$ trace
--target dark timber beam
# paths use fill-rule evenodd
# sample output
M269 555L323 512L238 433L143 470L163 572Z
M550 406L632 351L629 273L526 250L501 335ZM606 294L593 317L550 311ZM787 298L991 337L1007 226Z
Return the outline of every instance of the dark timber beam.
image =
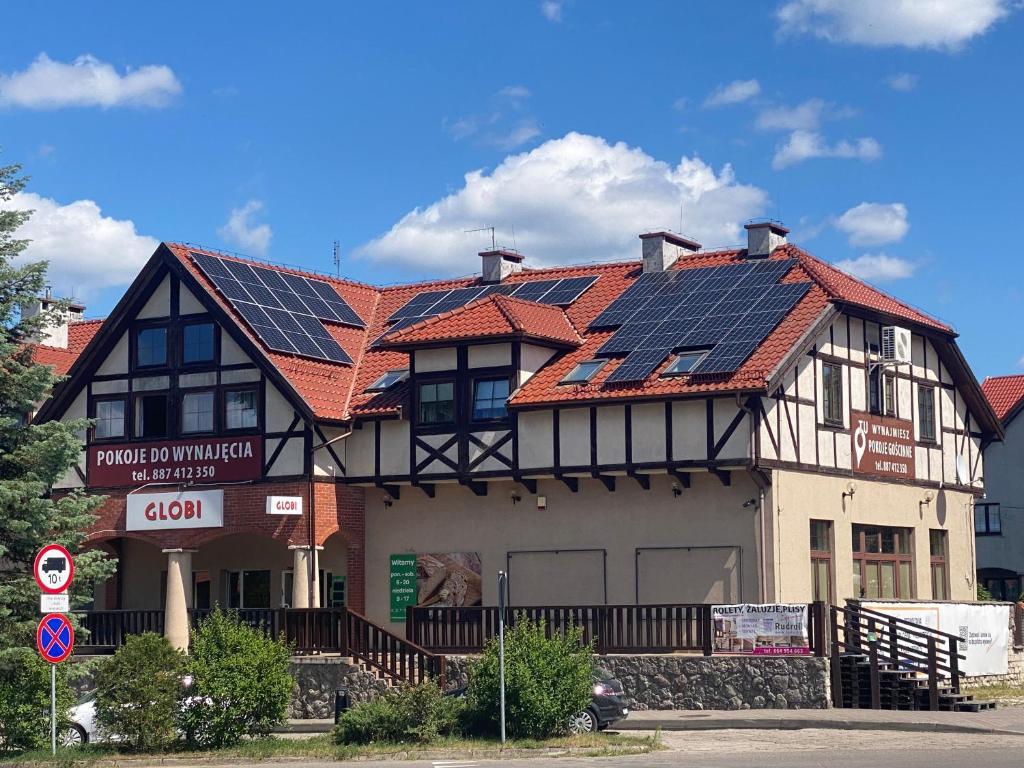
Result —
M719 479L723 486L731 486L731 472L728 470L722 470L712 469L708 470Z
M399 500L400 496L400 486L381 483L377 483L377 487L385 492L395 500Z
M639 484L642 489L646 490L650 490L650 475L642 473L630 473L630 476Z
M613 476L596 473L592 476L601 482L609 492L614 492L616 488L616 478Z
M670 473L683 488L691 488L691 477L690 473L676 470L670 470Z
M574 476L569 476L559 475L558 479L562 481L569 489L572 493L577 493L579 488L579 479Z
M538 483L537 479L519 477L514 480L521 485L531 494L537 495Z
M470 480L460 480L460 483L471 490L476 495L482 497L487 496L488 490L488 484L485 482Z
M414 485L424 492L426 496L432 499L435 498L436 493L436 489L435 484L431 483L416 483Z

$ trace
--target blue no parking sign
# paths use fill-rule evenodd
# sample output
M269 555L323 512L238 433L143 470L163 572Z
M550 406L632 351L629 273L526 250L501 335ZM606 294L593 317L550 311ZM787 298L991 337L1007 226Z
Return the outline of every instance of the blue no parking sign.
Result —
M51 613L45 616L40 623L37 630L37 648L43 659L53 664L61 662L67 658L72 652L74 643L74 632L67 618L60 614Z

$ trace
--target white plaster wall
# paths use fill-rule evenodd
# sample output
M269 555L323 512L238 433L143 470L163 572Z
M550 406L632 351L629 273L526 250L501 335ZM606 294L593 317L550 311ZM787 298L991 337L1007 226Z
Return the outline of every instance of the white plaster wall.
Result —
M294 408L274 386L268 382L265 387L265 431L270 432L279 432L286 431L290 426L296 414Z
M580 408L578 409L561 409L560 414L559 430L560 442L560 466L590 465L589 422L589 409Z
M674 402L672 407L673 427L673 456L676 461L693 460L707 460L706 431L706 407L703 400Z
M423 373L437 371L455 370L457 366L457 353L454 347L416 350L414 353L415 367L417 373Z
M136 316L139 319L152 319L169 317L170 313L170 277L168 276L162 280L146 303L141 309Z
M288 476L302 474L304 470L304 463L305 447L304 440L301 436L286 439L285 445L267 474L271 476ZM265 451L264 462L268 461L282 440L273 438L265 441Z
M546 364L557 352L548 348L523 343L521 347L520 352L520 364L519 387L523 384Z
M186 286L182 283L179 287L179 314L184 315L206 313L206 308Z
M634 462L643 462L664 461L666 457L665 431L665 418L666 410L664 404L659 403L633 405L631 409L632 431L632 458Z
M507 366L511 365L511 344L503 343L499 344L473 345L468 347L468 367L473 368Z
M124 333L116 343L111 351L97 369L98 375L126 374L129 370L129 342L128 333Z
M407 474L409 470L410 423L405 420L381 421L381 473L386 474Z
M597 463L607 465L622 464L626 461L625 442L625 406L606 406L597 408Z
M519 426L518 434L519 438L519 454L520 466L525 469L532 467L540 467L544 468L553 466L552 412L547 410L521 412L518 416Z

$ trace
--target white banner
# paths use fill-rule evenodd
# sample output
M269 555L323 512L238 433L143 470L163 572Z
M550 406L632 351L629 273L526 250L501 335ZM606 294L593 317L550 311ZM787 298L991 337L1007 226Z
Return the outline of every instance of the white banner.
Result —
M303 511L303 501L302 497L292 496L268 496L266 500L266 513L269 515L302 515Z
M873 601L862 603L865 608L883 612L911 622L959 637L962 641L958 648L960 653L966 656L966 661L961 661L960 669L967 676L994 675L1006 674L1008 670L1009 616L1010 606L998 604L929 602L909 603Z
M172 530L198 528L223 527L223 490L201 490L187 489L179 492L146 494L136 493L127 495L126 530L130 531L153 530Z
M731 653L747 653L757 655L806 655L810 653L807 625L807 604L735 604L712 606L714 629L714 648L716 652Z

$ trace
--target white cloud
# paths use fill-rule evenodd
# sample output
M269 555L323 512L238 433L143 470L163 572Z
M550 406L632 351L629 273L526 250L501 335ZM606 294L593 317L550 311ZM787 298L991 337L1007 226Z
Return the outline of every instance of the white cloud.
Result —
M526 253L531 266L580 261L639 258L640 247L637 235L648 230L678 228L682 212L682 231L709 246L740 242L743 222L763 214L768 197L759 187L737 183L728 164L718 172L699 159L682 157L676 166L654 158L639 148L620 143L612 144L597 136L570 133L561 138L549 140L529 152L507 156L493 171L477 170L466 173L463 188L429 205L408 212L387 232L357 249L355 255L396 266L410 265L419 270L431 264L439 274L463 274L480 269L474 252L478 244L464 234L464 230L492 224L498 227L499 237L507 237L514 228L517 245Z
M253 255L264 256L268 251L272 237L272 230L270 225L265 223L258 224L254 221L255 217L263 211L264 205L260 200L250 200L243 206L232 209L225 225L218 229L219 236L228 242L240 248L245 252Z
M874 46L896 46L956 50L973 38L985 33L997 22L1010 13L1013 0L877 0L787 0L776 13L780 34L805 34L829 41Z
M8 201L0 200L0 210L34 210L33 216L15 233L18 238L31 240L19 261L49 261L48 280L57 295L87 298L101 289L126 285L131 282L159 244L154 238L138 234L132 220L121 220L103 215L98 204L91 200L79 200L63 205L52 199L33 193L19 193Z
M526 86L520 85L510 85L504 87L497 92L497 97L507 100L513 108L519 108L525 101L531 97L532 93Z
M552 22L560 22L562 19L562 3L554 0L546 0L541 3L541 11L545 18Z
M497 147L506 151L518 148L541 134L542 130L539 122L531 115L526 112L528 102L532 95L531 91L524 85L510 85L502 88L491 96L492 109L488 112L469 115L450 121L446 118L442 124L445 131L457 141L476 136L480 143Z
M831 145L816 131L798 130L792 133L787 142L776 150L772 163L773 169L780 170L812 158L829 158L858 159L868 161L877 160L882 154L882 147L874 138L866 137L849 140L843 140Z
M908 214L906 206L902 203L890 203L886 204L863 202L849 209L836 219L835 227L846 234L851 245L858 246L880 245L899 241L904 237L909 229Z
M765 108L758 115L754 126L762 130L783 130L787 131L804 130L816 130L824 120L836 120L849 118L856 114L856 110L849 107L838 107L833 103L817 98L813 98L792 107L778 105Z
M875 254L865 254L854 259L841 260L835 264L838 268L863 280L881 282L909 278L914 274L917 265L907 260L881 253Z
M486 141L504 150L508 151L519 147L541 134L541 129L538 123L531 117L518 121L507 133L490 136Z
M748 80L737 80L718 87L704 100L703 107L709 108L735 104L746 101L758 95L761 91L761 86L755 78Z
M886 79L887 83L892 90L902 92L908 92L914 90L918 84L919 78L917 75L909 73L900 73L891 76Z
M106 108L126 105L156 107L166 106L183 89L170 67L161 65L153 65L127 70L121 76L113 66L87 54L67 63L52 60L42 52L27 69L6 74L0 73L0 106L22 107L32 109L49 109L96 106Z
M673 109L677 111L681 111L685 110L688 104L688 97L680 97L675 99L672 105Z

